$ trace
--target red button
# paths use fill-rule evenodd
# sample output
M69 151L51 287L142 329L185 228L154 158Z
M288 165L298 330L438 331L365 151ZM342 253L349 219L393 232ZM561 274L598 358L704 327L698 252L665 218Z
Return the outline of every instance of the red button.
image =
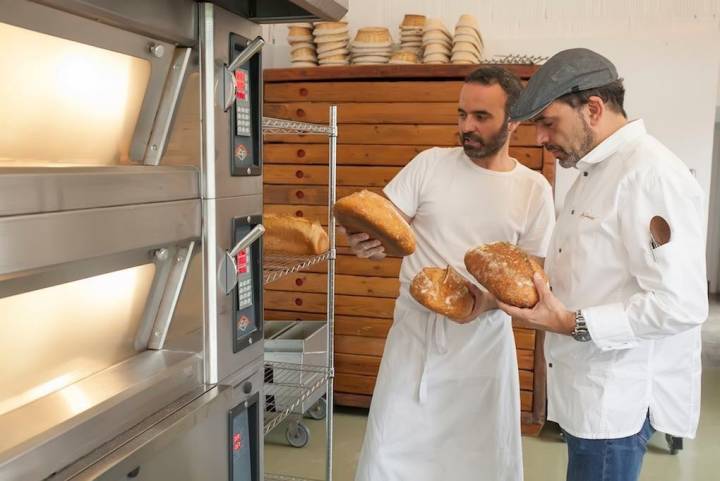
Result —
M238 266L238 273L240 274L247 273L247 265L241 265L243 266Z

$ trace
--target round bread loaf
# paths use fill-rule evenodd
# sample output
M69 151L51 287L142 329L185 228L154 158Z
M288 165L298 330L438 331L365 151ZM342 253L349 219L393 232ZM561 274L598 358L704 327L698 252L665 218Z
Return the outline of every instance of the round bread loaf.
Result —
M411 295L421 304L431 310L450 318L461 319L470 315L474 306L474 298L468 288L465 280L449 265L446 269L435 267L426 267L417 274L411 283L410 290Z
M266 213L263 217L263 225L266 231L263 237L263 248L269 253L292 255L318 255L327 251L329 247L328 235L319 223L303 218L291 216L280 216Z
M538 301L538 295L532 279L534 273L538 271L547 282L547 278L541 266L531 257L520 248L506 242L496 242L481 245L471 249L465 254L464 261L467 269L478 281L482 285L498 299L507 304L518 307L527 308L533 307Z
M349 234L358 233L366 233L373 239L379 240L384 247L387 255L404 256L414 253L416 245L414 234L410 226L403 218L390 201L379 195L366 190L362 190L338 200L334 206L334 213L338 223L344 227Z

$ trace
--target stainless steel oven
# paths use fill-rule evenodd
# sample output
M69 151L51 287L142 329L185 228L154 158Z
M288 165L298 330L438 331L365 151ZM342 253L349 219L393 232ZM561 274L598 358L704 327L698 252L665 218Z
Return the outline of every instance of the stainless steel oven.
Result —
M288 1L226 1L202 4L191 0L0 0L0 205L0 433L0 480L262 479L262 328L262 99L261 22L344 14L342 2Z

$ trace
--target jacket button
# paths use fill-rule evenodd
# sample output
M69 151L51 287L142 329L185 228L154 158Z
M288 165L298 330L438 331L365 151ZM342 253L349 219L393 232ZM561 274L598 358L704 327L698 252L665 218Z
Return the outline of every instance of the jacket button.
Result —
M550 362L548 365L549 368L552 368L553 366L552 362L551 364Z
M560 253L562 253L562 248L559 248L558 251Z
M573 210L575 209L571 210L571 215L574 215L575 214L575 210Z

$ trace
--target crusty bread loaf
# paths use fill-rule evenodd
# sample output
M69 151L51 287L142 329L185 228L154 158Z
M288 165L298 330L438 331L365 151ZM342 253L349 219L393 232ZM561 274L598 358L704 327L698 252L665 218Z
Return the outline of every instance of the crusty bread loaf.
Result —
M367 233L373 239L379 240L384 247L387 255L404 256L412 254L416 247L414 234L410 226L403 218L390 201L379 195L369 191L364 190L352 194L337 201L334 207L334 212L338 223L346 229L349 234L358 233Z
M411 295L422 305L435 312L454 319L462 319L470 315L474 306L474 298L467 287L466 281L449 265L446 269L435 267L426 267L417 274L411 283L410 290Z
M534 272L539 272L547 282L547 278L541 266L531 257L518 247L506 242L496 242L478 246L467 251L464 260L467 269L478 281L482 285L498 299L507 304L527 308L532 307L538 302L538 295L532 279Z
M318 255L328 250L329 242L327 234L320 224L303 218L288 216L280 216L272 214L264 214L263 223L266 230L264 237L264 250L269 253L293 255Z

